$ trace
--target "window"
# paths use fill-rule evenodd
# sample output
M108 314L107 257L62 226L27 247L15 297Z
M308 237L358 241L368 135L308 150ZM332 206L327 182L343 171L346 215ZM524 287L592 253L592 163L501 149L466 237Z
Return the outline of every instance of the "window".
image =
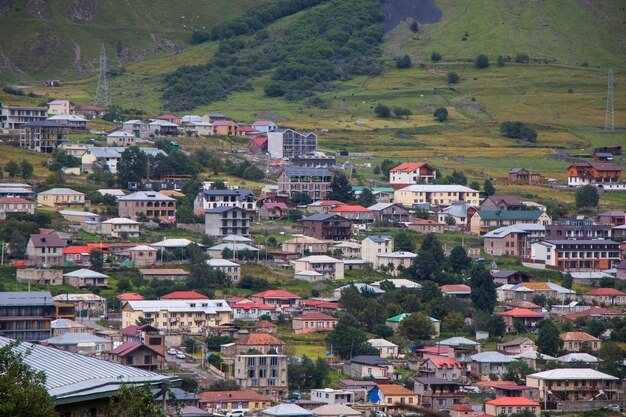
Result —
M145 355L144 358L144 364L148 365L152 363L152 355Z

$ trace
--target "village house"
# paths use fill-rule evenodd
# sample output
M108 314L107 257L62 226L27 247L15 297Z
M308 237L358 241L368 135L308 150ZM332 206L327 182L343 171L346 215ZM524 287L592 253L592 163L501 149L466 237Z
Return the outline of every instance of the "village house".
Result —
M233 373L235 382L243 389L249 388L263 394L270 394L274 396L282 397L288 388L288 357L285 355L271 354L267 355L259 354L242 354L235 356Z
M59 336L64 334L93 333L93 329L88 328L88 327L73 320L60 318L52 321L50 325L52 332L52 336Z
M519 284L506 284L498 287L496 291L498 300L502 302L510 300L531 301L537 295L543 296L548 300L552 299L563 303L576 299L576 292L558 285L551 282L523 282Z
M156 265L157 259L157 249L150 246L144 245L138 245L140 246L135 246L128 249L129 258L135 268L136 267L152 266Z
M278 127L273 121L269 120L258 120L250 124L250 126L254 129L262 133L267 133L275 131L279 128Z
M247 146L247 152L251 154L263 154L267 153L268 140L267 137L261 136L256 136L251 138Z
M162 355L165 355L166 351L165 335L161 334L160 330L148 324L142 325L132 325L125 328L121 329L122 342L131 342L142 343L148 346ZM158 362L162 362L161 357Z
M517 197L511 196L497 196L493 195L489 196L483 200L480 206L480 210L507 211L524 210L524 205Z
M344 374L348 375L352 378L357 379L367 379L371 378L375 380L388 380L393 377L394 371L394 367L392 363L385 359L379 356L361 355L344 362Z
M61 124L68 127L69 129L76 130L86 130L87 124L87 120L79 116L75 115L55 115L50 117L45 120L47 121Z
M362 259L372 264L374 268L378 268L381 264L381 260L378 256L392 254L394 247L393 237L389 236L384 236L370 235L361 241L361 255Z
M389 223L393 224L409 222L411 218L411 216L408 209L398 204L387 202L389 203L380 202L368 207L369 210L373 211L374 219L375 223Z
M228 356L233 356L247 353L251 350L255 350L262 354L282 354L286 343L269 334L257 333L252 333L231 343L226 348L226 345L222 345L221 352Z
M8 216L15 215L30 214L34 214L34 202L18 197L4 197L0 199L0 220L6 220Z
M301 297L299 296L284 290L267 290L262 292L251 295L250 298L253 301L278 307L282 308L296 306L300 304Z
M595 185L601 188L609 188L613 185L618 184L621 176L621 169L618 164L608 162L602 163L577 162L572 164L567 168L568 182L568 186L573 187L578 187L590 184Z
M490 374L501 375L507 372L508 365L515 360L512 356L508 356L498 352L492 351L482 352L471 356L470 370L480 376L481 379L487 379Z
M543 314L528 309L520 308L513 308L513 309L500 313L499 313L504 319L507 332L511 332L516 330L515 326L515 322L521 322L529 331L533 331L537 326L538 322L545 318Z
M370 339L366 342L379 351L379 356L382 358L394 358L398 357L399 350L399 346L385 339L379 338L377 339Z
M471 290L470 286L463 284L450 284L446 285L439 286L440 291L444 296L453 297L459 300L468 300L471 295Z
M53 297L54 303L63 303L64 306L73 305L77 316L84 317L98 317L107 313L106 304L107 306L107 300L101 296L91 293L62 293L64 294L59 294Z
M159 368L159 357L163 357L163 354L144 344L136 342L123 342L123 343L108 353L113 362L149 371L157 371Z
M107 146L116 146L123 147L132 146L136 145L136 137L132 133L121 130L119 131L113 132L107 135Z
M330 210L330 213L334 214L338 214L344 217L353 221L353 223L363 224L374 223L374 212L371 210L361 206L357 205L343 205Z
M322 274L324 280L344 279L344 264L342 260L339 260L326 255L312 255L296 260L294 263L294 269L295 273L303 271L314 271Z
M68 285L79 288L83 288L98 287L102 288L108 286L108 275L103 274L86 268L83 268L78 270L66 273L63 275L65 284Z
M74 107L69 100L54 100L47 103L47 113L50 115L70 115Z
M106 109L96 106L90 105L85 106L77 107L74 112L78 115L90 119L102 118L107 113Z
M40 267L59 267L63 265L63 249L67 246L65 242L61 240L57 234L31 234L26 248L27 260L28 265L32 265Z
M446 227L446 225L433 220L425 219L417 219L408 224L407 227L409 229L423 234L436 233L443 233Z
M330 214L317 214L306 217L302 219L303 235L322 240L348 240L351 236L352 221L351 220L337 214L328 213Z
M583 294L583 300L588 303L596 305L605 306L626 306L626 293L613 288L598 288Z
M209 391L200 393L200 403L203 409L211 413L215 413L225 415L232 410L244 410L244 412L254 412L268 408L271 404L271 399L252 390L238 390L234 391Z
M459 383L442 379L430 377L417 377L415 376L411 378L414 382L414 391L418 397L420 406L429 409L438 410L446 408L451 409L454 405L462 403L467 394L460 391Z
M248 237L250 234L250 216L247 210L239 207L229 206L222 206L211 209L205 211L205 234L209 236L216 236L221 237L231 235Z
M412 391L400 385L394 384L378 384L379 404L394 408L395 404L406 405L418 405L419 400L416 394Z
M290 129L277 129L267 133L268 141L268 151L273 158L293 158L298 155L302 155L317 151L317 136L311 132L300 132Z
M55 207L56 206L60 206L85 205L85 196L83 193L72 190L68 188L53 188L46 191L41 192L37 194L37 203L47 206Z
M117 149L109 147L88 147L85 152L81 156L81 171L88 174L93 172L95 167L100 166L102 169L105 165L112 174L117 174L117 166L121 158L121 154Z
M312 313L305 313L292 319L292 331L296 334L304 334L320 332L332 332L339 320L325 313L314 312Z
M394 189L398 189L417 184L431 184L435 182L437 172L432 166L427 163L417 163L405 162L390 170L389 173L389 183Z
M621 252L619 248L619 243L609 240L547 240L531 244L531 261L544 264L548 268L566 272L569 271L581 272L598 271L606 270L617 266L621 260Z
M560 337L564 343L564 349L568 352L579 352L585 350L598 351L600 348L602 343L601 340L587 333L579 331L574 331L572 332L566 332L561 334Z
M529 411L537 417L539 417L541 413L541 408L539 403L530 399L522 397L501 397L496 399L490 400L485 403L485 413L489 415L496 416L515 414L519 414L525 411Z
M626 212L619 210L615 210L613 211L603 212L596 215L594 218L600 225L609 225L614 227L617 226L623 226L626 222Z
M495 270L491 269L490 273L495 283L505 285L514 285L522 283L526 283L530 281L530 276L524 272L513 270Z
M167 223L174 223L176 220L176 199L164 195L157 192L148 192L140 191L118 198L118 213L119 217L125 217L136 221L141 214L150 219L157 218L162 222Z
M231 300L230 305L233 310L233 319L237 320L252 321L257 321L266 316L272 319L277 317L276 307L261 303L244 299L234 303Z
M552 223L550 216L546 212L539 210L516 210L512 211L488 210L478 210L470 217L470 231L475 234L484 234L494 228L515 225L522 223L528 224L529 223L544 226L544 227Z
M85 211L69 210L59 210L58 213L66 220L71 223L78 224L85 222L100 222L100 215Z
M394 252L378 255L378 269L384 269L390 276L397 276L410 267L417 255L415 253L403 251L394 251Z
M270 203L265 201L259 209L259 218L267 220L276 220L286 218L288 214L289 209L285 203L279 202Z
M333 175L328 169L322 168L309 168L287 167L282 170L278 177L278 192L287 195L291 198L298 193L307 193L312 200L321 200L325 198L329 190Z
M140 235L140 229L141 223L130 219L120 217L106 220L100 223L100 234L107 237L126 239L138 238Z
M611 237L611 226L606 224L597 224L591 219L565 218L567 219L561 219L554 223L545 227L545 237L547 240L556 239L607 239Z
M194 201L194 213L197 215L202 215L208 210L220 207L237 207L252 212L256 211L256 196L251 190L242 188L240 189L228 189L224 190L203 188L197 195Z
M432 205L449 205L456 202L465 202L474 207L480 206L479 192L470 188L459 185L428 185L418 184L399 189L394 192L394 202L410 208L423 203L428 203Z
M180 132L180 126L176 123L167 120L159 119L151 119L147 124L147 131L148 135L160 137L161 136L178 136Z
M32 200L35 198L35 194L31 185L22 183L0 183L0 198L11 197L17 197L22 198L28 200Z
M307 236L297 236L293 238L285 241L280 245L283 251L306 256L314 254L325 254L328 250L329 244L322 240Z
M462 366L455 358L447 357L431 357L424 360L420 365L419 372L419 376L426 377L431 377L453 381L457 381L466 375Z
M228 260L222 259L210 259L205 262L213 269L223 272L225 276L229 279L232 284L235 285L239 282L241 273L241 269L240 265L234 262Z
M512 355L516 355L520 354L525 351L536 350L536 344L531 340L525 337L520 337L508 342L502 342L497 344L497 350L503 354Z
M361 246L359 243L352 241L344 241L340 243L332 246L330 249L334 256L341 257L345 260L346 259L361 259Z
M351 404L355 402L355 393L352 391L343 389L323 388L318 389L310 389L310 397L311 401L319 402L319 403L335 405L344 404Z
M101 337L88 333L65 333L39 342L44 345L53 347L57 349L80 354L87 356L99 356L110 351L111 351L113 343L111 339Z
M310 214L328 214L331 210L335 208L347 204L342 202L334 200L318 200L306 206L306 212Z
M530 244L544 239L546 226L533 223L520 223L510 226L504 226L488 232L484 234L483 246L485 253L497 256L517 256L526 259L530 258Z
M60 269L53 269L31 268L25 267L27 268L18 268L16 271L16 281L22 283L29 283L35 285L63 285L63 271Z
M458 203L453 203L448 206L441 209L437 214L437 222L444 224L448 224L461 227L465 227L468 223L468 216L470 217L477 210L466 203L456 202Z
M231 120L216 120L211 122L213 125L213 134L220 136L240 136L239 129L239 125Z

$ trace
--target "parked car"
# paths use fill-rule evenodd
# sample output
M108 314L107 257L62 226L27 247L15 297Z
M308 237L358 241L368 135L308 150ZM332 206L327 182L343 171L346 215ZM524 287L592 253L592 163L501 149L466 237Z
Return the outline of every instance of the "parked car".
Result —
M177 352L176 354L176 358L181 359L185 359L186 357L184 353L182 352Z
M176 355L177 353L177 352L174 348L171 348L167 349L167 354L172 355Z
M244 417L246 413L246 411L242 409L234 409L232 410L225 415L228 417Z

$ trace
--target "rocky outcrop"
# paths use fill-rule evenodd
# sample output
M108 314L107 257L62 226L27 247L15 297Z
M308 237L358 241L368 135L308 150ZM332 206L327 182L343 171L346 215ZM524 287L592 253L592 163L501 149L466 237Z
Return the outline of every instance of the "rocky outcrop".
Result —
M100 9L100 6L98 0L74 0L71 9L70 13L70 17L73 21L82 23L92 21L97 15Z
M47 17L48 13L48 0L28 0L26 4L26 10L31 16L39 18L43 18Z

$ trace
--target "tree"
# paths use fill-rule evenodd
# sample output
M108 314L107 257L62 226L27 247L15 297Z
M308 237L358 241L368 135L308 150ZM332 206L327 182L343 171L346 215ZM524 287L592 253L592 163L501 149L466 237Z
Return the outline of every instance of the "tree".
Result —
M564 288L571 289L573 285L573 277L571 276L572 275L568 273L564 275L561 284Z
M380 166L380 170L384 178L388 178L390 170L396 167L397 163L394 161L390 159L386 158L381 162Z
M23 159L20 164L21 176L24 179L32 178L34 170L33 165L24 159Z
M436 261L431 252L420 250L417 257L413 261L407 272L410 276L417 280L434 280L439 270L439 265Z
M346 203L354 200L354 193L352 190L352 186L350 182L345 173L339 171L334 175L332 180L330 184L330 190L327 194L327 199L340 201Z
M99 272L103 270L104 264L104 255L102 251L98 249L93 249L90 251L89 258L90 264L92 269Z
M413 21L410 26L410 30L415 33L419 32L419 25L417 21Z
M441 243L437 237L435 233L429 233L422 242L420 246L420 253L425 252L429 252L432 254L433 258L438 265L443 265L445 258L445 254L442 247Z
M388 106L381 103L378 103L376 107L374 109L374 113L379 117L384 118L388 118L391 114L391 110Z
M181 377L181 389L182 389L187 392L195 393L198 389L198 382L195 378L188 376L185 376Z
M465 323L463 314L459 312L450 312L444 317L443 322L443 326L447 331L451 331L456 336L457 332L461 331L465 327Z
M139 182L146 176L148 160L147 155L136 146L131 146L122 152L117 171L120 184L125 187L127 186L129 182Z
M472 189L478 191L480 191L480 183L477 181L472 181L472 183L468 186Z
M411 58L407 55L405 53L405 55L396 59L396 67L402 69L411 68L412 64Z
M447 262L453 272L458 273L470 269L471 265L471 258L467 254L466 250L462 246L458 245L452 249L447 259Z
M4 169L8 174L10 178L13 178L17 176L20 172L20 167L18 163L13 160L10 160L4 168Z
M434 116L439 122L443 122L447 120L448 116L448 112L446 108L442 107L438 108L437 108L433 114L433 118Z
M552 320L546 319L541 322L539 327L538 336L536 343L540 353L556 357L561 353L564 343L560 336L559 330Z
M597 319L592 319L587 322L586 329L587 333L588 333L595 337L599 337L606 329L604 322Z
M289 387L293 389L306 390L325 387L329 380L330 368L325 360L319 357L315 363L305 354L301 359L293 356L288 364Z
M509 121L501 122L500 128L501 134L506 137L514 139L523 139L533 143L537 141L537 132L533 129L525 125L521 122L517 121L513 122Z
M272 82L272 83L267 84L264 89L265 94L269 97L277 97L284 96L286 91L285 90L284 86L280 83L276 82Z
M151 390L151 386L147 384L142 386L122 384L114 397L110 398L107 414L108 417L166 417L167 415L160 403L154 401L154 397ZM172 393L168 392L168 397L173 397Z
M326 343L329 349L344 359L350 358L354 356L368 354L378 354L377 350L367 343L368 338L367 335L355 317L349 314L344 314L335 328L333 332L328 335L326 339Z
M491 196L495 194L496 192L496 190L491 180L490 179L486 179L484 182L483 187L483 191L486 196Z
M598 370L617 377L621 379L626 375L626 371L623 365L623 361L626 356L626 352L620 345L620 344L614 341L604 341L597 353L597 357L601 360L598 366Z
M597 207L599 202L599 195L598 191L596 187L592 185L585 185L577 190L576 195L576 207L580 209L584 209L593 208Z
M507 368L507 372L502 376L503 380L510 381L515 381L519 385L525 384L526 376L535 372L527 363L521 360L515 360L510 363Z
M375 197L370 188L366 187L365 187L357 199L357 204L358 204L364 207L369 207L373 205L377 202Z
M492 313L497 302L496 288L492 277L485 267L481 264L475 264L470 271L470 276L471 298L475 308L488 313Z
M437 52L432 52L431 57L432 62L439 62L442 58L441 54Z
M404 231L398 233L394 239L394 251L415 252L416 248L415 241L412 234Z
M34 370L25 361L29 353L27 349L20 347L19 342L11 342L0 348L0 416L57 417L54 403L45 386L46 376L44 372Z
M523 53L519 53L516 55L515 62L518 63L528 63L530 60L529 56L527 54Z
M116 287L116 290L120 293L128 292L133 288L129 279L125 277L123 277L118 280Z
M475 67L480 69L488 67L490 65L489 60L489 59L486 55L482 54L481 54L476 57L475 62Z
M291 198L291 202L296 205L307 205L312 203L312 200L309 194L304 192L297 192L292 194Z
M423 313L417 312L419 313L413 313L406 317L400 322L399 329L400 334L410 340L430 340L435 333L435 328L430 318Z
M400 118L404 117L408 118L408 116L412 115L412 111L410 109L403 107L394 107L394 109L393 111L396 116L396 117Z
M500 54L497 58L497 62L499 67L501 67L505 66L505 58L501 55Z
M460 78L457 72L448 72L447 77L447 82L450 84L454 84L459 82Z

